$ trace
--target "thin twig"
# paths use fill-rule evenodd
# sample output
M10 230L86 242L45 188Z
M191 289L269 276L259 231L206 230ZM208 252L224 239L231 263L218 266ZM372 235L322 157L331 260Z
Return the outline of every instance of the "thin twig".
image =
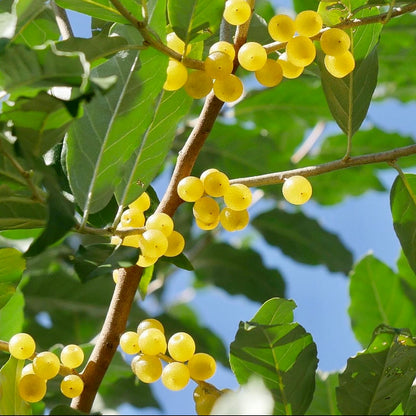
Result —
M56 21L61 34L63 40L66 40L70 38L74 37L74 34L69 20L65 9L62 8L55 3L55 1L52 1L51 4L53 12L54 12Z
M386 162L390 162L399 158L416 154L416 144L378 153L375 153L343 159L338 160L318 165L284 171L261 175L234 179L230 181L231 184L236 183L241 183L251 187L256 187L281 183L287 178L295 175L299 175L307 177L314 176L342 169L368 164L372 164Z
M291 162L296 164L307 154L308 154L311 149L320 137L324 130L326 125L326 123L320 120L315 126L307 138L293 155L291 158Z

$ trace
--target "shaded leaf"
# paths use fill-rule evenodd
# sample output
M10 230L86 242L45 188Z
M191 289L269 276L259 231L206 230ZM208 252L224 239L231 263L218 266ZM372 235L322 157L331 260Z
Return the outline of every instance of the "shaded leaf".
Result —
M0 251L0 308L4 307L10 299L15 293L16 288L26 267L26 263L21 252L13 248L1 248Z
M45 206L37 202L30 198L15 196L0 196L0 230L6 230L22 228L37 228L41 227L45 224L47 213Z
M367 255L355 265L350 277L350 295L351 301L348 312L350 316L352 328L357 339L362 345L368 345L374 328L381 324L385 324L394 327L408 328L412 331L416 331L415 312L415 307L407 297L402 287L399 275L395 274L388 266L376 258L372 255Z
M285 254L300 262L313 265L324 264L331 272L342 272L346 274L350 271L352 264L352 254L342 243L336 235L323 229L316 220L310 219L300 212L291 213L278 209L273 210L260 214L252 220L252 225L259 230L268 243L280 249Z
M83 282L99 276L103 274L111 274L114 269L122 267L128 267L136 264L139 256L139 250L135 248L126 246L121 246L117 247L111 244L102 243L100 244L94 244L87 246L80 246L76 254L75 253L74 265L76 272Z
M316 386L312 402L305 415L339 415L340 413L337 407L336 396L336 388L338 385L338 373L325 373L318 370L316 374L316 381L315 379Z
M367 114L368 108L372 98L374 90L377 84L378 63L377 48L374 48L372 52L364 59L356 62L354 71L342 78L335 78L327 71L323 62L323 54L318 54L318 62L321 72L322 85L329 108L336 122L341 129L347 136L352 137L359 128Z
M165 261L185 270L192 271L195 269L189 260L185 255L185 254L182 253L174 257L169 257L163 256L159 259L162 261Z
M390 194L390 206L392 214L394 229L411 268L416 274L416 175L412 174L403 174L402 176L398 175L393 183Z
M0 384L1 388L0 403L0 414L5 415L30 415L32 414L30 405L23 400L18 392L17 384L21 374L22 369L24 365L24 360L18 360L11 356L6 363L0 370Z
M390 414L403 399L407 398L412 383L416 375L416 345L413 341L410 346L400 342L400 337L409 335L393 328L381 326L375 330L373 338L367 349L348 360L346 369L339 377L339 386L336 390L338 406L342 414L354 414L369 415Z
M13 295L8 301L0 310L0 339L9 339L17 333L22 332L24 320L24 298L20 290L18 288Z
M260 256L256 251L248 248L235 248L225 243L213 243L204 248L193 261L195 269L195 274L199 282L203 284L213 284L225 290L231 294L242 294L251 299L258 302L262 302L271 297L271 295L284 296L285 287L284 282L278 270L268 268L264 265Z
M244 385L252 375L259 375L271 392L275 401L274 414L303 414L311 402L315 385L315 371L318 363L316 347L311 336L299 324L292 322L287 322L288 318L287 309L294 309L296 306L294 302L286 299L272 298L266 302L249 322L241 322L234 341L230 344L230 361L231 367L239 383ZM283 305L284 312L282 317L279 313ZM267 312L262 309L267 307Z

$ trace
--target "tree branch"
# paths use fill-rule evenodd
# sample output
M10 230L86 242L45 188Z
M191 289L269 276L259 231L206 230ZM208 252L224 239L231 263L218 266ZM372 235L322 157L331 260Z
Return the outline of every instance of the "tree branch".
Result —
M87 413L89 413L93 404L97 392L103 378L118 347L121 334L125 331L126 324L142 274L143 269L136 265L125 269L120 269L118 282L116 285L102 329L96 344L92 352L88 362L81 375L84 382L84 390L80 396L72 400L71 407Z
M399 158L416 154L416 144L383 152L370 154L342 159L318 165L284 171L261 175L234 179L229 182L232 183L240 183L252 187L257 187L276 184L283 183L286 178L296 175L300 175L305 177L314 176L342 169L368 164L372 164L384 162L391 162L396 160Z
M61 34L63 40L66 40L72 37L74 37L74 34L69 20L65 9L62 8L55 3L55 1L52 1L51 4L53 12L54 12L56 21Z

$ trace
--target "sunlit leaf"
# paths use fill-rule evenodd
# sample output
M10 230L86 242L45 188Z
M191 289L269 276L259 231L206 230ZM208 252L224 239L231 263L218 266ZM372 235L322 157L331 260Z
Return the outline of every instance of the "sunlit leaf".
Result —
M366 350L349 359L345 370L339 377L339 386L336 391L338 406L342 414L378 415L383 414L390 414L402 400L407 398L409 390L416 375L416 344L407 345L400 342L400 337L409 335L393 328L382 326L375 331L373 339Z
M1 248L0 251L0 308L4 307L10 299L15 293L16 288L26 267L26 263L21 252L13 248Z
M0 340L9 339L17 333L22 332L24 320L24 298L20 290L18 288L13 295L8 301L0 310Z
M239 383L244 385L253 374L262 378L266 386L272 393L275 403L274 414L303 414L311 402L315 385L315 371L317 366L316 347L311 336L298 323L288 322L288 308L294 309L296 305L293 301L276 298L272 298L265 303L251 320L247 322L241 322L234 341L230 344L230 359L231 367Z

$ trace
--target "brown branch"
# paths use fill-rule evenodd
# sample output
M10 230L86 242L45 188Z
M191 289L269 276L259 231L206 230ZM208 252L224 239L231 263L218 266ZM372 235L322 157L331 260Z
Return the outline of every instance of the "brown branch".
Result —
M69 20L65 9L62 8L55 3L55 1L52 1L51 4L52 9L55 15L55 18L59 29L63 40L66 40L72 37L74 37L74 34Z
M126 324L142 273L143 269L136 265L125 269L120 269L118 282L116 285L103 326L102 330L85 368L81 374L84 384L84 390L80 396L72 400L71 406L74 408L84 412L89 413L102 380L107 370L118 347L121 334L125 331Z
M251 187L256 187L281 183L290 176L299 175L307 177L312 176L361 165L395 161L399 158L416 154L416 144L402 147L387 151L342 159L318 165L278 172L250 177L240 178L231 180L230 183L241 183Z

